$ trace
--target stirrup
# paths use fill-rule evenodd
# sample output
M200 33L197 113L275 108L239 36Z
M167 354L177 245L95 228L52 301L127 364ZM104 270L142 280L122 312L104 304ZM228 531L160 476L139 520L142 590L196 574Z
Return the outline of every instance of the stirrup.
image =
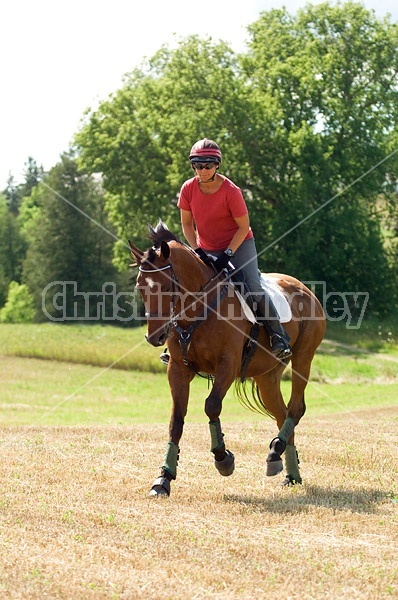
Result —
M288 359L292 356L292 351L289 345L288 347L284 348L277 356L278 360L282 361L282 362Z
M270 335L270 340L271 352L274 356L280 360L286 360L292 356L292 351L289 345L285 342L281 336L277 334Z
M160 354L160 358L159 356L161 362L167 366L169 364L170 356L167 351L167 348L165 348L161 355Z

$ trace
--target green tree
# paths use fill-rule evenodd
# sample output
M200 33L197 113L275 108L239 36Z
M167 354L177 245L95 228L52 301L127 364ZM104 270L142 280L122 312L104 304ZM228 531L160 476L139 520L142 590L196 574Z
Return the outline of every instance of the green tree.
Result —
M5 197L0 194L0 306L4 305L6 289L12 280L20 282L22 269L22 262L26 249L26 245L21 235L18 222Z
M34 235L36 224L36 219L40 213L40 209L39 205L42 192L42 188L38 185L31 189L31 193L23 198L19 210L17 221L20 228L21 234L28 244Z
M247 99L240 85L235 56L227 44L191 36L172 51L163 46L144 69L136 70L127 77L124 86L98 108L87 115L86 123L76 137L80 160L86 169L103 174L110 220L116 225L118 234L123 241L129 238L139 244L147 244L147 224L156 222L159 217L175 230L180 226L176 205L177 195L182 182L191 172L188 160L188 151L195 140L205 136L218 138L225 154L230 156L230 161L226 161L227 168L242 157L233 138L235 132L243 138L248 105ZM119 263L125 265L126 255L123 247Z
M19 206L21 198L21 195L16 184L14 176L10 175L7 181L7 185L3 193L6 200L9 211L15 216L18 214Z
M34 297L38 320L70 318L95 318L98 314L100 298L94 297L89 302L80 293L100 293L105 282L121 283L121 276L117 277L117 273L111 262L112 247L115 237L106 218L104 210L104 197L100 181L80 171L71 155L63 155L60 162L50 172L38 186L36 201L38 208L31 219L27 219L30 244L24 264L23 278ZM112 304L112 298L108 297L108 304Z
M29 156L24 166L24 180L21 184L17 184L13 175L9 176L6 187L3 193L7 201L9 210L16 216L18 216L20 205L24 197L29 196L34 188L42 179L44 175L43 167L37 165L36 160Z
M180 226L175 196L187 175L187 153L193 141L205 136L218 140L224 153L223 172L241 186L248 203L263 269L287 272L307 280L324 280L333 291L360 291L365 280L371 295L370 306L383 312L391 306L385 301L393 292L390 261L382 237L382 216L379 211L380 197L386 197L386 182L395 177L389 161L384 161L390 152L397 121L398 26L387 19L381 21L359 3L309 5L292 17L285 9L264 12L249 28L248 51L238 57L225 43L191 37L183 40L174 51L163 47L143 69L134 71L126 80L125 85L95 111L89 112L76 140L81 162L89 171L102 173L107 194L107 208L121 240L130 239L144 246L147 223L161 218L173 228ZM125 264L125 249L121 247L120 264Z
M22 197L30 196L33 190L43 178L44 174L43 167L37 165L36 160L29 156L25 166L24 175L25 179L24 183L20 186L19 185L19 190Z
M294 17L288 14L285 9L263 13L258 21L249 27L251 41L243 65L259 96L278 106L282 118L276 125L280 139L277 148L284 147L276 176L268 179L269 193L274 209L270 215L272 224L271 235L264 239L264 246L269 245L268 258L279 270L289 270L301 277L323 279L334 291L360 290L364 282L371 293L370 306L384 311L389 309L391 289L391 269L386 256L377 206L389 172L389 161L381 162L390 154L389 135L397 125L398 89L398 27L387 19L380 21L360 4L348 2L337 6L326 4L308 6ZM262 167L253 163L253 172Z
M26 254L28 243L28 237L25 230L28 220L28 212L31 217L37 208L31 196L42 174L42 169L38 167L33 159L29 158L26 164L25 181L20 184L16 184L13 176L10 176L5 190L0 196L0 307L4 305L6 299L8 287L11 281L21 282L22 270L22 264ZM22 209L24 216L20 215Z
M35 313L33 296L30 293L27 286L23 284L19 284L12 280L9 285L7 300L4 307L0 311L0 322L7 323L32 323Z

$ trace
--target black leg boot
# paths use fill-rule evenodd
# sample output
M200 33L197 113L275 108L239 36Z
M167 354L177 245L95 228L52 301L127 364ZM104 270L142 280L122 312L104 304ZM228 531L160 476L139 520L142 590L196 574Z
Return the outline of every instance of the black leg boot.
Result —
M282 361L292 356L292 352L289 343L291 339L280 322L278 314L271 298L265 294L260 295L254 297L257 304L256 314L258 322L264 325L265 328L270 337L270 344L272 354Z

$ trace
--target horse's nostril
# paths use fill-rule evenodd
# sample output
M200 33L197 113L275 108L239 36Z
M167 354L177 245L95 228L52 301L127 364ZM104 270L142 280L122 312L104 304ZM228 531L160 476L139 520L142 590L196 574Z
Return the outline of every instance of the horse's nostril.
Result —
M147 335L145 335L145 338L147 342L151 345L155 347L158 347L164 344L165 340L166 338L167 340L167 335L165 338L163 335L159 337L155 336Z

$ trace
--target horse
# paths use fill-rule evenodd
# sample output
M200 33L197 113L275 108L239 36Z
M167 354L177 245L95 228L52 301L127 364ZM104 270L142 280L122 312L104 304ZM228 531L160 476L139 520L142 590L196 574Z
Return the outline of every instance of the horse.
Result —
M295 430L306 409L304 394L309 378L311 365L315 352L325 335L326 321L322 306L311 290L293 276L277 273L268 273L266 277L277 285L290 304L291 318L284 326L291 339L292 357L282 362L271 353L269 337L263 326L259 326L255 337L252 333L253 326L226 272L220 274L201 260L195 252L159 221L156 227L149 226L149 237L153 245L144 252L129 241L131 254L138 269L136 284L143 301L147 323L146 339L153 347L168 346L169 358L167 373L172 399L172 408L169 426L169 438L160 475L154 481L149 495L153 497L170 496L171 481L176 480L182 433L188 405L190 384L196 374L207 375L211 384L210 393L205 401L205 413L209 421L211 445L215 467L222 476L229 476L234 472L235 456L226 447L220 419L223 398L232 384L236 382L240 398L247 407L272 417L276 422L279 432L271 441L269 453L266 459L266 476L275 476L283 470L282 457L284 453L286 476L281 485L291 486L302 483L295 441ZM292 368L290 400L286 406L281 391L281 377L290 359ZM243 368L242 358L249 346L250 359ZM248 380L253 383L250 397L243 387Z

